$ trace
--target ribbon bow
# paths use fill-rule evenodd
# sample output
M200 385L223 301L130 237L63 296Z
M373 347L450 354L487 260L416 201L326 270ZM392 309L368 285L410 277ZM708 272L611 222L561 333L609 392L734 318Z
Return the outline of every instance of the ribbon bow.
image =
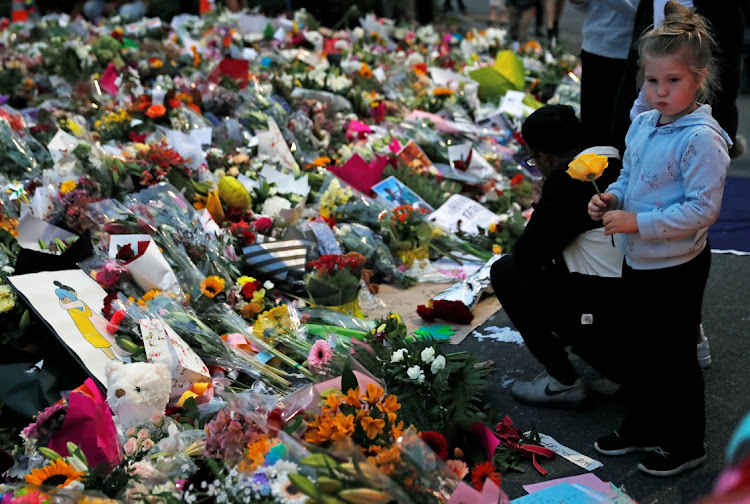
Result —
M554 458L556 454L550 449L540 446L528 444L523 444L529 440L521 431L520 429L514 426L512 421L507 415L501 423L497 424L495 433L501 444L516 451L518 451L527 456L530 455L534 466L542 475L546 475L547 471L540 466L535 456L540 455L550 459Z

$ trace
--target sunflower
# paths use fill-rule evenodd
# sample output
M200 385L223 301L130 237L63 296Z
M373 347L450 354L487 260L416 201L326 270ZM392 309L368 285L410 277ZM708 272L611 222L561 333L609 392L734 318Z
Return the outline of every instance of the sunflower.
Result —
M472 486L478 491L482 491L486 480L489 479L499 486L501 482L501 474L497 472L494 464L490 461L486 461L480 464L476 464L471 471Z
M69 464L62 459L53 460L49 465L39 469L32 470L31 473L25 476L26 482L33 485L44 485L62 488L68 485L74 481L80 481L86 473L77 471Z
M204 295L209 298L213 298L219 293L223 292L225 285L224 279L218 276L213 275L206 278L201 282L201 290Z

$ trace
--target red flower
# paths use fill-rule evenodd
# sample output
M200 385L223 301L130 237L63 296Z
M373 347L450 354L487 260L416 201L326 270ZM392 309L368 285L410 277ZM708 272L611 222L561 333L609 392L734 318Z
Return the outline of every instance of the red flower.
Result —
M272 218L266 217L260 217L254 222L255 228L257 232L262 233L272 228L273 222Z
M255 243L255 242L257 238L256 234L251 231L248 229L242 231L242 239L245 245L249 245Z
M496 472L496 468L493 463L489 461L486 461L480 464L476 464L471 471L472 486L478 491L482 491L486 480L489 479L499 486L501 482L501 473Z
M115 334L119 328L126 314L122 309L115 312L109 322L107 326L107 331L111 334Z
M515 186L520 184L523 183L525 178L524 175L519 173L520 174L515 175L511 180L511 186Z
M147 109L145 113L149 117L153 119L159 118L163 116L166 112L166 108L162 105L150 105Z
M127 261L133 258L134 253L130 244L127 244L121 247L120 247L115 257L117 259L123 261Z
M146 133L141 134L137 134L134 130L131 130L128 135L129 139L131 142L140 143L144 143L146 139Z
M433 451L439 456L441 460L447 460L449 453L449 446L445 437L441 434L434 431L430 431L426 432L422 432L420 436L423 441L428 444Z
M431 307L420 305L417 308L417 314L423 319L429 322L433 321L438 318L444 320L460 324L468 324L473 320L474 315L463 302L459 301L435 300Z
M241 291L242 296L247 300L252 299L254 292L260 290L261 286L260 282L256 280L257 281L249 282L245 283L242 288Z

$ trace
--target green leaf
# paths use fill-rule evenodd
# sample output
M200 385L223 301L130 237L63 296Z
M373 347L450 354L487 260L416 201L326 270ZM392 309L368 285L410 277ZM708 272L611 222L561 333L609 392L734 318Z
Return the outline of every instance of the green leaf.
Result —
M341 377L341 391L346 394L350 390L357 389L359 385L357 379L352 370L348 362L346 362L343 369Z
M304 494L314 498L321 498L324 496L312 481L306 477L299 474L289 473L288 476L290 480L294 485L298 489Z
M328 455L321 453L317 453L305 457L300 460L300 464L306 465L311 467L320 468L329 468L332 466L336 466L338 465L334 459Z

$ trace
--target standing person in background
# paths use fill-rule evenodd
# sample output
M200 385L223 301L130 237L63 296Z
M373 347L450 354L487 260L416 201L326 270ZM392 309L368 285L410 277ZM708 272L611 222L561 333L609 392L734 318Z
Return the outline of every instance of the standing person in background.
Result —
M544 0L544 13L546 18L547 34L547 38L549 39L551 47L556 47L559 35L559 23L565 3L565 0Z
M617 87L623 76L627 60L629 44L632 39L636 11L638 6L637 0L569 0L573 7L585 13L582 31L583 38L580 57L582 66L581 87L581 120L587 145L607 145L609 141L608 127L612 122L617 92Z
M532 16L532 9L542 0L508 0L508 6L509 32L511 40L515 41L524 42L528 39Z
M705 400L703 375L696 356L694 333L700 319L701 302L710 267L710 249L707 245L708 228L719 214L732 140L711 115L711 106L697 103L710 95L717 81L713 52L714 42L706 21L692 10L673 0L666 4L663 25L646 33L639 42L639 81L643 81L644 96L653 110L638 115L629 128L621 176L600 195L594 195L587 208L592 219L604 221L606 235L614 235L618 247L625 253L622 278L625 297L623 321L632 337L629 355L623 356L635 370L628 379L632 386L633 402L619 429L595 441L594 447L604 455L621 455L636 451L652 451L637 467L641 471L654 476L671 476L702 464L705 459Z
M452 0L444 0L443 7L443 12L449 12L453 11L452 2ZM459 10L463 13L467 10L464 3L463 0L458 0L458 6Z
M494 24L499 21L498 12L500 13L500 17L502 17L505 9L505 4L504 0L489 0L490 13L489 18L490 24Z

